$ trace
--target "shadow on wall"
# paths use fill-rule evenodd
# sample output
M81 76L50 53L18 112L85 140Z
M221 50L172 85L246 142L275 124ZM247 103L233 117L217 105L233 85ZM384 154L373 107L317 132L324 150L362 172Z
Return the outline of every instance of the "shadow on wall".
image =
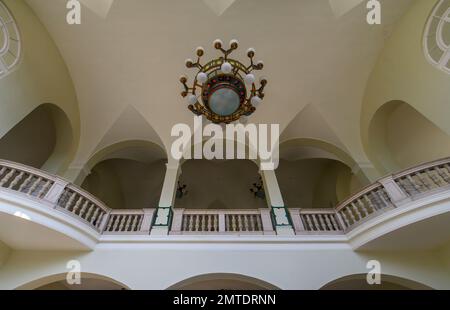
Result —
M320 158L314 159L304 159L295 161L281 160L279 167L276 172L280 188L286 205L291 208L302 208L306 209L317 208L333 208L341 201L349 197L352 185L352 176L351 169L347 166L335 160Z
M447 134L407 103L402 101L391 101L379 108L370 122L369 131L369 140L367 152L372 162L382 174L388 174L423 163L450 156L450 136Z
M99 163L93 168L90 175L83 181L82 188L86 190L101 200L109 207L113 209L133 209L154 208L158 206L160 196L162 189L165 173L165 160L160 160L150 163L143 163L138 161L127 159L110 159Z
M166 168L166 155L163 149L158 145L149 141L133 140L120 142L107 147L99 151L93 155L86 165L90 170L90 174L83 180L79 180L82 188L86 190L101 200L112 209L133 209L154 208L158 206L164 180Z
M55 105L46 103L41 105L36 108L17 124L0 139L0 158L20 163L44 170L48 172L58 174L64 171L71 161L75 151L75 147L73 143L73 134L69 119L63 111Z
M267 208L267 203L265 199L257 198L250 190L253 186L253 184L258 182L260 177L258 166L252 160L187 160L181 167L182 173L179 179L182 185L186 185L187 194L180 199L175 200L175 208L198 209L250 209Z

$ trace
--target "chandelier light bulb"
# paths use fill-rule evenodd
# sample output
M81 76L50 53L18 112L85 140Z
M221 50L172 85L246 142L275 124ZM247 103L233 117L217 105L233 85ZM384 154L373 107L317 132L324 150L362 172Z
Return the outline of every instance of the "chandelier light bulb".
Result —
M252 85L255 81L255 77L254 75L250 73L251 74L247 74L244 79L246 84L248 85Z
M223 45L223 43L220 39L216 39L213 43L213 44L216 49L220 49Z
M185 61L185 64L187 68L191 68L193 65L193 60L189 58L190 59L186 59Z
M204 49L203 47L199 47L196 49L196 53L198 57L200 57L204 55Z
M256 96L255 96L251 98L251 104L256 108L261 102L262 101L260 97Z
M249 48L247 51L247 53L248 57L253 58L255 54L255 52L256 52L254 48Z
M231 73L233 68L231 64L227 62L224 62L221 67L221 71L226 74L230 74Z
M234 39L230 41L230 48L233 49L237 49L239 45L239 44L238 40Z
M194 105L196 102L197 104L197 97L193 94L191 94L187 96L187 100L189 104Z
M200 72L197 76L197 81L201 83L202 84L203 84L207 81L208 77L206 73L202 72Z

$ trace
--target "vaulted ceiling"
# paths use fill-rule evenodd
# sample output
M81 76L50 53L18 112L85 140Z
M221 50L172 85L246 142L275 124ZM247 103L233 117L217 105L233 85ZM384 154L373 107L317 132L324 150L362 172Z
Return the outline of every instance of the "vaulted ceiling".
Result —
M192 124L192 114L187 109L185 101L180 97L181 86L178 81L180 75L190 73L184 66L184 59L194 56L194 49L200 45L206 47L206 58L218 55L212 47L212 41L220 37L225 43L234 38L239 39L241 47L236 57L244 57L245 50L250 46L256 49L258 59L265 60L264 74L269 81L264 102L249 120L256 123L279 123L282 130L289 127L282 139L305 137L303 132L314 132L317 137L344 148L357 160L365 161L359 132L361 105L366 83L385 42L395 25L411 4L411 0L382 0L382 25L369 26L366 21L367 9L362 0L213 0L83 0L82 25L70 25L66 23L66 0L27 0L54 39L68 67L76 89L81 115L81 138L77 161L84 162L99 146L115 143L118 138L150 135L148 139L170 148L172 126L178 122ZM128 133L125 125L121 123L125 119L134 124L132 132ZM141 124L143 119L148 123L150 129Z

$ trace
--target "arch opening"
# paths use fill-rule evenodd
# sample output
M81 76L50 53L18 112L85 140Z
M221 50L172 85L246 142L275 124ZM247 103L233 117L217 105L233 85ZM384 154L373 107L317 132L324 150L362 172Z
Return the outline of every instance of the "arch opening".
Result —
M446 157L450 155L450 136L443 131L419 112L406 102L396 100L385 104L377 110L372 119L369 126L369 140L367 152L371 160L379 171L384 174L393 173L403 169L423 163Z
M356 174L353 171L357 165L355 161L343 151L333 145L320 140L303 138L285 141L280 146L280 164L276 172L280 188L286 205L291 208L301 208L305 209L316 208L333 208L341 201L347 198L368 183L367 179L362 173Z
M251 277L238 274L218 273L216 274L208 274L196 276L182 281L169 287L168 290L279 290L279 288L267 282Z
M4 135L0 140L0 158L16 162L47 171L51 173L60 174L67 168L73 156L75 147L73 133L70 121L64 111L55 105L47 103L39 106L32 111Z
M381 277L381 283L378 285L369 285L366 278L368 274L355 274L353 275L349 275L332 281L324 285L320 290L430 290L430 287L418 282L404 278L399 277L395 276L382 274Z
M80 278L80 284L69 284L66 279L68 273L62 273L49 276L38 279L23 285L17 288L19 290L129 290L130 288L123 284L109 277L97 274L89 273L81 273Z
M90 174L83 181L81 187L100 199L112 209L136 209L151 208L157 206L162 189L165 173L165 153L159 146L153 143L145 141L128 141L113 145L95 154L88 163L88 166L92 166Z

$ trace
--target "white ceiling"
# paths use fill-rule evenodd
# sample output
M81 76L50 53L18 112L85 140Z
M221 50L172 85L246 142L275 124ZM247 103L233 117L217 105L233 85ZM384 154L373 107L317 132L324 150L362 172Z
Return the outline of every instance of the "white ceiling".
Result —
M170 131L173 125L180 122L192 124L192 116L180 95L181 87L178 81L180 75L190 72L184 68L184 59L194 56L194 49L200 45L206 47L206 57L218 55L211 47L213 39L220 38L227 42L235 37L242 45L236 56L242 58L247 47L256 47L258 60L264 60L266 67L263 74L269 79L265 101L249 121L257 123L279 123L284 129L295 119L305 106L312 105L318 118L307 118L309 131L316 128L319 139L324 127L328 128L323 139L333 136L333 143L341 145L359 162L366 159L362 149L359 132L361 103L368 77L384 44L387 32L409 7L411 0L382 0L383 26L369 26L366 22L366 7L356 0L341 0L340 5L334 0L238 0L234 1L180 0L101 0L94 6L92 0L83 1L91 10L83 10L82 25L70 26L65 22L66 0L27 0L50 32L67 63L75 85L81 113L81 142L77 160L81 165L100 144L106 145L127 136L127 129L122 124L120 133L114 125L132 107L137 118L145 120L167 148L171 144ZM301 137L303 133L291 130L288 137ZM113 126L114 134L108 133Z

